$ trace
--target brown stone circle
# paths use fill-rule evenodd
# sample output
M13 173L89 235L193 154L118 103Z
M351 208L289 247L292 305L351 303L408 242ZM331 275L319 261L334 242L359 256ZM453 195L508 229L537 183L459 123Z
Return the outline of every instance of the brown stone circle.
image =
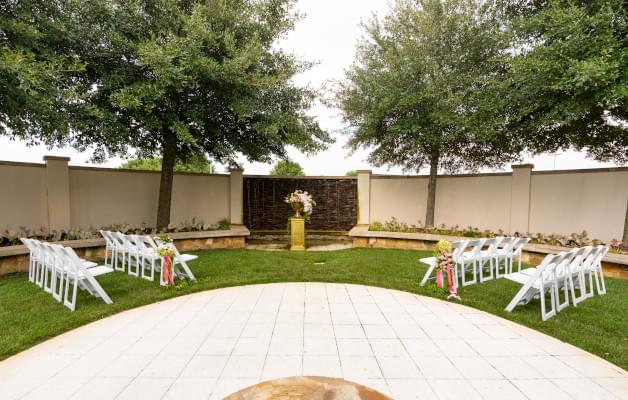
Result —
M324 377L301 376L297 377L284 378L263 382L240 391L226 397L225 400L344 400L391 400L390 398L374 390L358 384L341 379Z

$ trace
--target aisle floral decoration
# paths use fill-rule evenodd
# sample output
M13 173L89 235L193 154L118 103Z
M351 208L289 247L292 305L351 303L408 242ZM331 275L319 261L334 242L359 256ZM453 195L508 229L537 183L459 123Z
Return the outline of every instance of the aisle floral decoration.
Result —
M434 246L433 254L436 259L436 284L438 288L443 288L443 273L445 273L447 278L447 283L449 294L447 298L461 300L457 293L457 284L454 278L454 263L452 257L452 246L450 242L445 240L441 240Z
M316 204L311 195L306 191L296 190L285 197L284 202L290 205L295 212L295 217L303 217L307 221L309 221L312 212Z
M154 237L158 245L156 251L158 255L162 257L162 263L163 269L162 282L167 286L171 286L175 287L174 274L174 258L176 254L176 248L171 237L164 235L165 236Z

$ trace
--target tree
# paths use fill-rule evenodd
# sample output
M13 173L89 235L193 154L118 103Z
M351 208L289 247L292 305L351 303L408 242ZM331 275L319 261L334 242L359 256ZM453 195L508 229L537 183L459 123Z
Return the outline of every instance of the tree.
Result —
M306 112L317 95L314 90L293 85L291 77L311 67L275 46L276 40L289 32L295 23L294 0L240 0L218 1L194 0L173 1L169 0L65 0L63 5L61 21L68 23L63 32L68 38L62 50L80 62L84 69L73 72L71 81L78 95L62 102L71 112L59 115L71 118L72 131L47 136L48 144L72 144L81 151L94 149L94 160L103 159L110 155L128 156L132 151L137 158L162 157L157 227L166 227L169 222L173 175L176 160L186 163L191 155L202 152L217 162L232 164L240 155L251 161L269 162L273 157L286 157L286 146L291 145L309 154L322 149L332 140ZM38 131L30 131L31 138L40 138ZM31 22L27 15L23 20L26 24Z
M512 47L518 50L509 62L509 68L485 93L493 99L498 99L495 109L507 123L504 128L522 139L526 148L533 153L554 152L571 148L585 152L589 157L601 161L614 161L620 164L628 164L628 8L623 0L594 0L585 2L571 1L560 1L544 3L530 2L516 6L511 28L514 40ZM623 237L624 246L628 247L628 209Z
M357 176L357 171L355 170L350 170L345 173L345 176Z
M500 61L508 42L501 28L500 9L493 1L481 3L474 0L397 0L390 15L380 19L376 18L365 25L367 37L359 43L356 62L346 72L346 79L339 85L336 98L345 120L352 128L348 144L354 150L360 147L371 148L369 160L377 166L385 164L402 166L406 170L416 170L429 165L429 177L426 219L426 226L433 226L436 195L436 177L439 169L454 171L464 169L473 170L483 166L495 167L519 159L519 149L511 136L497 132L493 125L499 125L499 121L482 118L481 108L491 104L484 103L476 96L490 78L503 68Z
M305 174L301 166L296 162L288 160L279 160L270 171L270 175L283 176L304 176Z
M190 158L185 163L178 160L175 163L174 172L187 172L211 174L215 172L215 169L211 162L208 161L207 158L201 155L197 155ZM125 162L119 168L156 171L161 171L162 167L162 159L158 157L150 157L152 158L140 159L132 159Z
M68 37L66 32L63 3L44 0L25 0L0 3L0 89L0 135L6 135L33 143L43 141L49 142L52 137L63 137L69 132L68 102L76 98L75 87L72 83L72 76L83 69L82 63L64 51L68 46Z

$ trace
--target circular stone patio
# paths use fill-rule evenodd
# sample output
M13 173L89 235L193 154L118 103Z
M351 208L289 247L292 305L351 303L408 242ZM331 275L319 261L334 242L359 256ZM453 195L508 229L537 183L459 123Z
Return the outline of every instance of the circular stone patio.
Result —
M356 285L305 283L285 283L225 288L182 297L124 312L61 335L0 363L0 398L12 399L220 399L258 383L278 378L306 375L342 378L371 388L395 399L628 399L628 373L602 359L540 333L483 312L455 304L398 291Z

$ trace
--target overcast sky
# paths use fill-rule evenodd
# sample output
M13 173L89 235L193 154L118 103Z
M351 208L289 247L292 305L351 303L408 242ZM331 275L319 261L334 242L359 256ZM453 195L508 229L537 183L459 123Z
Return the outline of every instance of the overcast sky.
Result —
M299 0L298 9L306 15L281 45L303 59L320 63L306 73L296 78L297 83L319 87L332 80L342 79L344 69L352 63L355 52L355 44L363 33L360 22L369 18L374 13L382 14L387 12L389 3L385 0ZM344 146L346 138L342 133L343 125L337 111L318 105L309 112L317 117L322 127L333 133L337 141L328 150L309 158L294 150L289 151L291 159L300 163L308 175L344 175L346 171L358 169L370 169L378 173L401 173L400 168L372 168L366 161L368 153L362 150L350 156ZM0 160L35 162L40 162L45 154L70 156L72 165L88 165L89 154L82 154L70 148L48 150L44 147L28 147L23 143L0 137ZM524 160L535 164L535 169L549 170L554 169L588 168L614 166L610 163L601 164L585 158L581 153L568 152L557 155L546 155ZM243 162L246 174L266 174L272 166L265 164ZM118 167L122 160L115 158L100 166Z

